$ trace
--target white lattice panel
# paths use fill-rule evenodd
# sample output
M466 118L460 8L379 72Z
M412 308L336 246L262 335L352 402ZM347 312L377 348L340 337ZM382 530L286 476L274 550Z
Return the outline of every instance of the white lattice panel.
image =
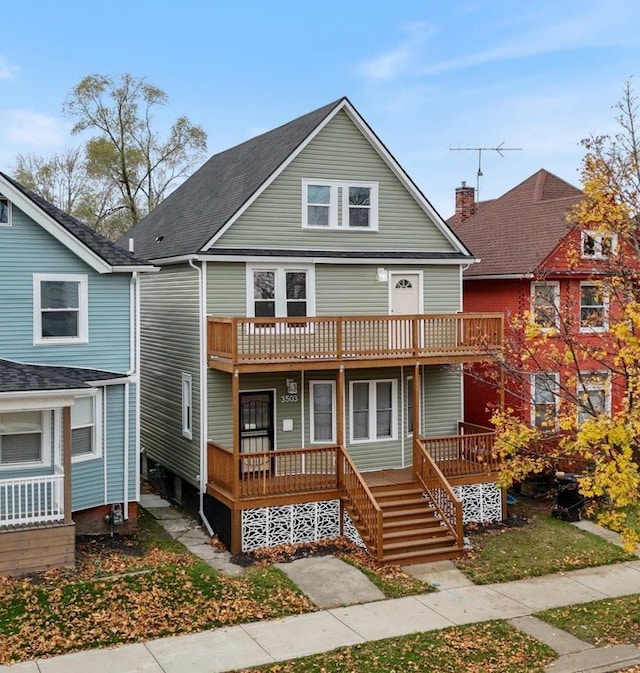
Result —
M454 492L461 501L463 506L463 523L486 523L494 521L498 521L502 519L502 493L495 483L480 483L471 485L457 486L453 487Z
M314 542L322 539L336 537L340 534L339 516L340 508L338 500L272 507L242 510L242 551L249 551L263 547L302 542Z
M343 526L343 532L345 537L346 537L354 543L367 551L367 548L360 535L350 516L346 510L344 511Z

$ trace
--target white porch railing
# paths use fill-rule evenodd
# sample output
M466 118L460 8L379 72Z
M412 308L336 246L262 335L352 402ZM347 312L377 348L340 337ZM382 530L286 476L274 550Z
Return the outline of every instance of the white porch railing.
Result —
M64 521L64 475L56 474L43 476L12 479L0 479L0 528L9 526Z

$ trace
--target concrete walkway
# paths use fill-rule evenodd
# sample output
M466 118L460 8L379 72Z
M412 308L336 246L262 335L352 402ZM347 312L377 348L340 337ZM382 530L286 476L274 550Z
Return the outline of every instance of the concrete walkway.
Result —
M449 561L405 567L406 572L436 587L435 593L389 600L377 600L383 596L364 575L351 566L333 557L314 557L277 565L322 609L318 612L161 639L109 649L91 650L9 666L0 666L0 673L178 673L195 670L201 673L214 673L267 664L374 640L495 619L507 619L515 627L552 647L560 657L544 669L549 673L607 673L640 664L640 649L631 645L597 648L532 616L545 609L640 593L640 559L620 564L492 585L476 586ZM158 496L145 494L140 502L171 535L217 570L236 575L243 570L231 562L229 553L211 546L209 538L195 521L183 515ZM579 526L617 543L615 535L582 521Z

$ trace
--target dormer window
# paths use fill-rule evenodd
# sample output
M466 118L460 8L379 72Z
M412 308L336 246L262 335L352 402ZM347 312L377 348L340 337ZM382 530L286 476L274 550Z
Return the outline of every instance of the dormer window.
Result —
M11 204L7 198L1 195L0 196L0 226L11 226Z
M589 259L608 259L612 255L616 248L617 238L614 234L603 233L594 231L582 231L581 240L581 257Z
M303 228L315 229L354 230L376 231L378 227L378 183L347 181L332 181L304 179L302 183L302 210L303 214L302 221Z

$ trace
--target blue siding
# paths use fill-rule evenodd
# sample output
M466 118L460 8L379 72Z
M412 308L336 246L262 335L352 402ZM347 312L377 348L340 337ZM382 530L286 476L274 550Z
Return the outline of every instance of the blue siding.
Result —
M27 362L76 366L125 372L129 367L129 300L130 274L98 274L15 206L13 210L13 227L0 227L0 356ZM89 310L89 343L42 346L33 346L33 273L86 274L88 278Z
M107 394L106 413L107 426L106 435L107 450L106 455L108 480L107 489L107 499L108 503L122 502L123 496L124 462L124 386L109 386L105 389Z

